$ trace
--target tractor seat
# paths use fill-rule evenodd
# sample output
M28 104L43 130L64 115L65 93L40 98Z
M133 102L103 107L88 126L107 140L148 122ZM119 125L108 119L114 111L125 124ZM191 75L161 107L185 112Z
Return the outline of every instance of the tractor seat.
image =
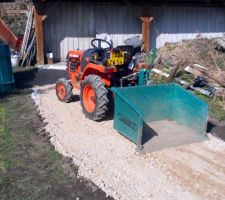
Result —
M124 52L124 58L125 64L129 64L132 60L134 55L135 54L134 49L132 46L126 45L122 45L124 46L118 46L115 48L113 49L117 50L117 49Z
M96 49L90 48L92 49L87 49L83 54L81 60L81 71L83 71L87 64L90 62L101 65L104 65L106 63L107 59L107 51L98 49Z

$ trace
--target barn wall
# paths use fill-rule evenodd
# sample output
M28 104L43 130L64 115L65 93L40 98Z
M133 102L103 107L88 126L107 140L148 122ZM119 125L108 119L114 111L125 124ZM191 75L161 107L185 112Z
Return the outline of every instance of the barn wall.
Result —
M63 61L69 49L76 49L78 48L82 50L90 47L90 42L97 34L106 33L110 34L113 40L115 45L123 44L123 40L124 40L132 36L139 35L141 34L141 20L131 12L129 10L126 6L119 6L115 4L110 3L104 4L98 4L67 2L60 2L54 6L54 3L48 4L46 10L48 16L44 23L45 52L53 52L54 56L54 59Z
M56 1L54 2L46 3L46 12L48 16L44 23L45 52L53 52L55 61L56 60L64 61L68 50L73 49L85 49L90 47L90 40L98 34L105 33L110 33L115 45L122 44L124 39L128 38L128 37L141 34L141 22L138 16L141 15L142 7L135 7L136 14L125 6L114 3L98 3L74 2L70 1L66 2ZM190 39L200 35L209 37L222 36L225 32L225 7L214 7L168 6L166 7L152 7L149 12L155 19L151 26L151 47L161 47L167 42L177 42L183 39Z
M178 42L184 39L192 39L198 37L209 37L207 38L216 37L222 37L225 33L225 7L195 7L187 6L189 7L179 6L174 7L168 7L160 12L160 16L158 13L157 8L152 8L151 13L156 17L152 25L152 44L158 48L164 46L165 42Z

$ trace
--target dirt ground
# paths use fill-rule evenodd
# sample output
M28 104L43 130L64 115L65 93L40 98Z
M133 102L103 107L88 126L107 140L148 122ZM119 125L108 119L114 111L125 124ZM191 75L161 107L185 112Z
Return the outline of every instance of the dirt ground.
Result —
M113 117L108 117L108 119L101 122L96 122L86 119L82 112L79 99L78 93L76 93L72 102L68 104L60 102L55 95L54 82L60 77L65 75L64 71L54 73L54 70L48 69L43 69L39 71L35 80L36 101L41 115L47 123L46 130L50 133L52 143L58 151L64 155L72 158L74 163L79 166L78 174L92 180L98 186L108 194L117 199L141 200L146 199L166 199L170 200L175 199L190 199L197 200L204 199L221 200L225 199L225 142L209 134L209 140L199 143L176 147L142 155L136 153L134 144L119 134L113 127Z
M32 87L26 82L33 79L34 75L37 70L34 68L30 68L30 70L24 69L15 70L16 90L9 95L1 96L0 101L0 200L17 200L40 199L44 200L55 199L73 199L77 200L86 199L97 199L95 200L112 199L105 196L107 195L91 181L77 175L78 167L72 164L72 159L68 157L65 157L55 151L54 147L49 141L50 135L45 129L46 123L37 111L37 108L30 96L32 91L29 87Z

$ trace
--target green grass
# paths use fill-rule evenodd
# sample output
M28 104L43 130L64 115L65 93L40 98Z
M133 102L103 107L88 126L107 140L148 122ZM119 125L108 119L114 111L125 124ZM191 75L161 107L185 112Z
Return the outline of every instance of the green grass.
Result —
M71 165L71 161L68 160L56 151L53 145L51 145L48 139L48 134L43 135L37 130L44 129L41 117L37 113L37 109L30 96L32 87L29 82L34 78L37 69L33 67L26 68L14 69L14 75L16 83L16 88L11 94L7 94L0 99L0 200L21 200L38 199L42 200L57 199L76 199L76 197L83 199L96 199L101 200L106 199L105 194L99 189L93 192L85 181L79 182L84 179L76 177L77 171L77 167Z
M176 77L180 78L180 79L185 81L191 84L195 83L194 82L195 77L194 76L193 74L184 72L185 71L179 71L176 76Z
M219 120L220 121L225 120L225 111L222 105L221 105L222 103L220 99L212 97L212 98L206 96L198 93L196 93L196 97L197 96L201 99L208 103L209 107L209 112L210 116Z
M37 118L35 106L31 100L29 102L27 95L16 93L18 95L7 97L6 101L0 101L0 163L0 199L46 199L51 198L51 196L49 188L52 188L52 185L58 185L66 182L72 185L72 180L64 173L61 162L62 156L56 152L53 146L46 142L42 141L35 133L35 125ZM42 197L42 193L46 195L46 197Z
M12 150L12 138L11 138L9 133L6 127L5 120L6 122L6 111L3 105L0 104L0 145L1 149L0 154L0 170L2 170L4 171L11 166L11 160L7 158L9 157L7 156ZM4 179L1 179L0 182L4 181Z

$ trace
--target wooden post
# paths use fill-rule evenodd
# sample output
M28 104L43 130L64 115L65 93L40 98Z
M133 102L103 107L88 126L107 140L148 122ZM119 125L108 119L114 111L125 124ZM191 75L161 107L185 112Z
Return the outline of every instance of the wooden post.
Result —
M140 17L140 18L142 21L142 37L144 44L144 51L149 51L150 49L150 23L152 22L154 18L152 17Z
M36 43L37 50L36 55L37 64L42 65L44 64L44 56L43 39L43 34L42 19L42 15L39 13L38 12L36 7L35 6L34 17L35 27Z

